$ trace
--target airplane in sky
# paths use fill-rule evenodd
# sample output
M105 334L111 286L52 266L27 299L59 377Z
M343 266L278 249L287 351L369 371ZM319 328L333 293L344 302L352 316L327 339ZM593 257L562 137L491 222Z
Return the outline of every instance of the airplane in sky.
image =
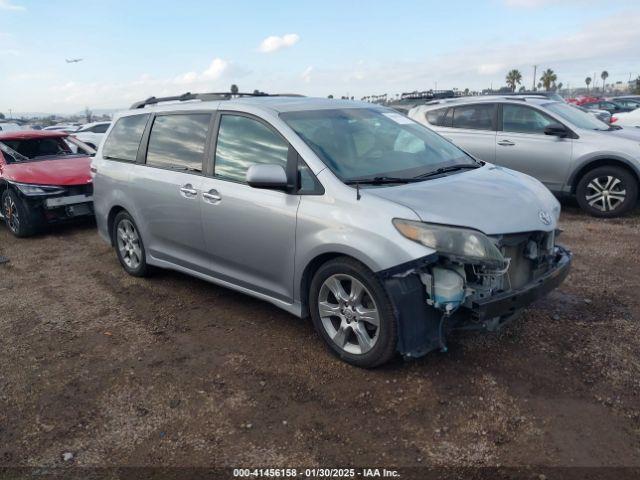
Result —
M65 59L66 61L66 63L77 63L82 61L84 59L80 58L74 58L70 59Z

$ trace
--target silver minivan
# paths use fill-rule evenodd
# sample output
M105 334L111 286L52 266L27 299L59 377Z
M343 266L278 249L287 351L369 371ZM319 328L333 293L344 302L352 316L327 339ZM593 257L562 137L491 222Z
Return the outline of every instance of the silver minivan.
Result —
M609 125L569 104L535 96L490 96L486 97L467 97L433 102L413 108L409 113L409 117L431 128L477 158L528 174L540 180L557 196L575 196L582 209L597 217L614 217L626 213L637 205L640 176L640 132Z
M100 235L114 247L122 266L130 275L145 276L152 267L171 268L268 301L298 317L311 317L317 330L332 351L346 361L365 368L382 364L397 353L415 358L435 349L446 349L446 335L457 327L494 330L516 316L526 306L560 284L568 273L572 255L556 243L560 204L540 182L524 174L478 161L435 133L391 109L357 102L289 96L190 94L186 96L144 100L116 117L93 161L95 211Z

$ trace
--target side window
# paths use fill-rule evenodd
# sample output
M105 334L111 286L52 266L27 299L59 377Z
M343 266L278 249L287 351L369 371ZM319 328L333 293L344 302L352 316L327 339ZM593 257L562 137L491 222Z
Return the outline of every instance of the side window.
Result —
M142 114L123 117L119 119L106 140L103 149L103 157L106 158L135 162L139 146L146 124L149 114Z
M215 167L214 175L219 178L245 183L246 173L249 167L256 164L277 164L286 169L289 144L284 139L270 128L258 121L247 117L227 114L223 114L221 118L215 154Z
M493 130L494 104L480 104L476 105L472 105L456 107L454 108L453 119L453 127L457 128L483 130Z
M432 125L439 126L447 126L446 123L447 108L440 108L442 109L431 110L426 113L426 118L428 122Z
M109 124L101 124L93 127L91 130L94 133L104 133L108 130Z
M503 104L503 131L507 132L537 134L544 134L545 127L553 123L557 123L556 121L539 111L529 107L517 105Z
M146 164L150 166L195 170L201 173L208 131L211 118L211 114L173 114L169 115L160 115L155 118L150 134L146 158Z

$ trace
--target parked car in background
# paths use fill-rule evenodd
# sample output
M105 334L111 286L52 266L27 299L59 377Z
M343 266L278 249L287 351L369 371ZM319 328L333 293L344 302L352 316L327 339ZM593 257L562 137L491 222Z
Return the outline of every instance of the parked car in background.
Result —
M624 214L637 205L640 170L640 145L631 132L612 127L570 105L536 97L504 97L496 96L437 102L414 108L409 117L430 127L479 159L526 173L540 180L556 195L575 195L580 206L590 214L602 217L612 217Z
M90 174L91 148L70 137L64 132L26 130L17 132L0 133L0 189L1 211L4 221L11 232L18 237L30 236L39 231L45 224L63 221L93 214L92 199L92 180ZM85 151L80 154L73 154L67 142L73 143Z
M56 125L44 127L42 130L47 131L62 131L68 133L72 133L77 131L79 127L76 125L69 124L66 124L62 125Z
M601 110L593 108L592 109L588 109L582 106L573 104L571 105L584 112L592 115L607 124L611 123L612 114L606 110Z
M0 132L6 132L17 131L22 130L22 127L16 123L10 122L0 122Z
M599 97L587 96L582 95L575 97L571 98L567 98L566 97L565 102L570 103L576 105L581 105L585 103L591 103L599 101L600 99Z
M585 102L580 105L585 108L590 109L606 110L612 114L631 111L635 109L635 106L631 107L627 107L623 105L616 102L608 100L600 100L593 102Z
M111 123L110 121L106 122L95 122L83 125L76 131L72 134L79 140L95 149L97 149L103 138Z
M630 112L620 113L616 114L612 119L615 125L623 127L632 128L636 128L640 129L640 109L637 109Z
M297 316L311 317L319 334L337 356L357 366L372 367L388 361L397 351L411 358L445 346L446 333L456 326L483 329L497 328L530 303L560 284L568 272L572 255L555 243L560 204L539 181L522 174L478 161L435 133L391 109L361 102L279 96L227 99L212 94L150 99L118 115L93 160L96 217L100 235L113 246L124 271L143 277L151 266L175 269L270 302ZM163 100L189 100L162 106Z
M617 97L610 99L614 102L627 108L636 109L640 106L640 96L635 97Z

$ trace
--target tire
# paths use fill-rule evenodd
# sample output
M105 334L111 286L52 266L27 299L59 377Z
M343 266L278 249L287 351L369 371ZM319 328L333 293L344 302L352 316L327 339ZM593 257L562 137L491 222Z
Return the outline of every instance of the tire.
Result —
M29 206L12 188L8 188L3 192L1 200L2 214L6 225L10 232L16 236L22 238L32 236L38 231L42 224L38 213L29 208Z
M388 361L395 355L398 337L396 323L391 303L382 284L368 268L356 260L346 257L338 257L322 265L315 274L311 282L309 294L311 315L315 328L332 353L347 362L358 367L369 368L378 366ZM359 291L360 295L356 298L351 295Z
M141 277L147 276L149 272L149 268L146 261L146 253L143 241L138 228L133 219L126 211L122 211L116 215L113 225L112 237L114 241L114 247L120 263L126 272L132 276Z
M580 180L576 189L577 202L583 210L593 216L605 218L611 218L623 215L631 210L636 204L638 197L638 182L634 175L622 167L612 166L602 166L587 172Z

